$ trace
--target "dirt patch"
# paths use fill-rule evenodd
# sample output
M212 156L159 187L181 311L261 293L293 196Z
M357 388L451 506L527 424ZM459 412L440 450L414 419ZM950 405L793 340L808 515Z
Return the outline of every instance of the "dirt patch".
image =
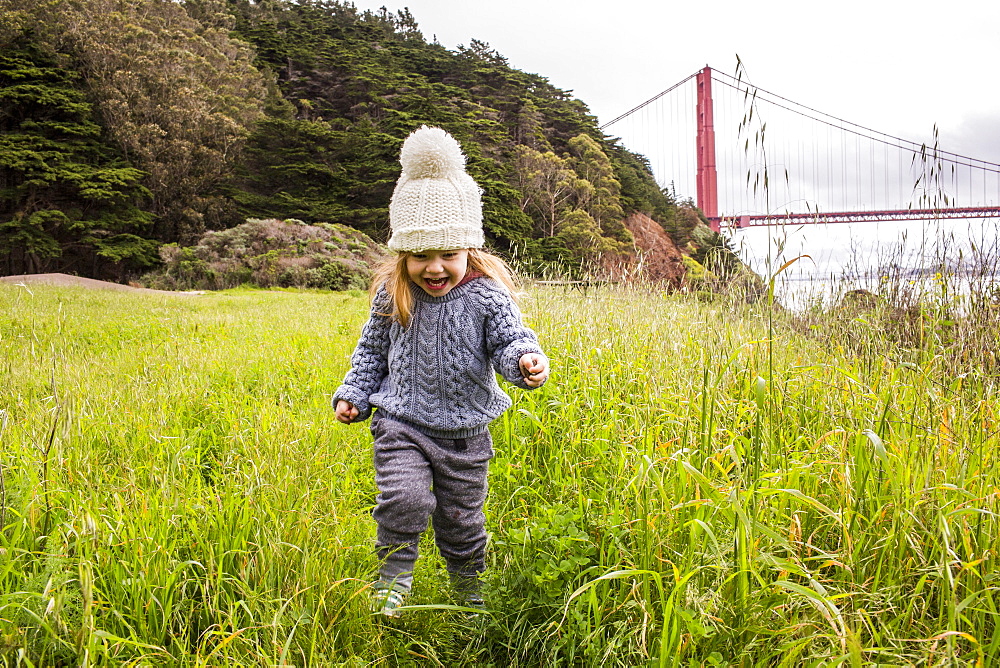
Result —
M617 280L634 280L649 281L668 284L674 287L680 287L683 283L686 272L682 253L660 224L642 213L634 213L623 221L625 226L632 234L635 241L635 248L633 252L607 259L603 268L605 273Z
M643 270L648 280L669 282L678 287L682 284L686 272L681 251L659 223L640 213L633 213L625 222L625 226L632 232L638 248L642 251Z
M81 287L93 289L107 289L119 291L138 292L160 294L202 294L198 292L177 292L151 289L81 277L58 273L49 273L45 274L38 274L7 276L0 277L0 282L27 285L44 284L65 287Z

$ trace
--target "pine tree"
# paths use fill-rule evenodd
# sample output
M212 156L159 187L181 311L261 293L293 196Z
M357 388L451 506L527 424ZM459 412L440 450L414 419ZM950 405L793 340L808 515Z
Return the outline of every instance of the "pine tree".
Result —
M158 244L147 235L153 218L139 206L148 202L149 192L140 185L144 174L124 160L115 150L101 141L101 130L76 74L56 66L53 58L22 42L11 44L0 56L0 263L6 274L64 271L92 274L102 270L117 273L150 265L156 261Z
M243 140L259 113L264 97L263 78L252 65L252 54L246 44L230 38L232 20L223 0L194 0L190 4L161 0L5 0L24 16L36 42L63 56L61 65L80 73L103 130L127 160L145 172L143 184L153 194L149 205L156 221L155 235L164 241L195 241L206 228L229 226L239 222L217 190L239 156Z

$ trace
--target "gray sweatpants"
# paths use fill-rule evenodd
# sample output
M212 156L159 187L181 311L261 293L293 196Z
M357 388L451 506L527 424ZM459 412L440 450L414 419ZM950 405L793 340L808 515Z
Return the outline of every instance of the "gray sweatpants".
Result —
M407 591L411 586L413 569L418 555L419 538L431 518L436 542L452 577L475 576L485 569L485 550L487 539L483 509L486 497L488 464L493 455L492 442L489 432L463 439L432 438L408 425L376 411L371 426L374 439L374 463L379 493L373 515L377 525L376 547L382 562L379 573L381 582Z

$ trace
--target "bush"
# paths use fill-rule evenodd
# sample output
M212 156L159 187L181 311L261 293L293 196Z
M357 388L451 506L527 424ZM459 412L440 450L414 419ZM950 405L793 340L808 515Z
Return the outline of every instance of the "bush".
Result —
M206 233L195 246L181 247L175 244L164 246L160 251L163 267L142 277L141 283L150 288L176 290L215 290L247 285L259 287L314 288L333 290L365 290L371 279L373 268L386 252L366 235L352 228L336 224L308 225L298 220L248 219L246 223L227 230Z

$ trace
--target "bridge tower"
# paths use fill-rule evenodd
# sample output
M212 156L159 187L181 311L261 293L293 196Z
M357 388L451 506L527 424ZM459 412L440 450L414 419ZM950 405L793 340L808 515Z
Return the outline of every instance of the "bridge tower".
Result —
M698 206L709 220L711 228L716 232L720 231L714 124L711 79L712 69L707 65L696 75L697 91L697 157L696 202Z

